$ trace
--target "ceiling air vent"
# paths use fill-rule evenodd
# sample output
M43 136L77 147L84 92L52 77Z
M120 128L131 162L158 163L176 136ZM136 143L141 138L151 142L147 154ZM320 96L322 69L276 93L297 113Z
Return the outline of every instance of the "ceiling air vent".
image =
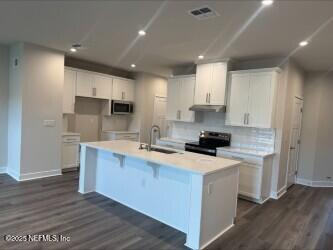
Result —
M202 6L204 7L197 8L189 11L189 14L196 18L196 19L201 20L212 18L219 16L219 14L215 11L209 7L207 6Z

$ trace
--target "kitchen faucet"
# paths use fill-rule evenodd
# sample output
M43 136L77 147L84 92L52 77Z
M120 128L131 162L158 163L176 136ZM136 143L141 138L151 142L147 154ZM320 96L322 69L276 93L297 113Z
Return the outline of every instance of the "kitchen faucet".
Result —
M149 144L147 146L147 150L150 151L151 151L151 147L153 138L153 132L158 131L158 135L159 139L161 137L160 128L158 125L153 125L151 128L150 133Z

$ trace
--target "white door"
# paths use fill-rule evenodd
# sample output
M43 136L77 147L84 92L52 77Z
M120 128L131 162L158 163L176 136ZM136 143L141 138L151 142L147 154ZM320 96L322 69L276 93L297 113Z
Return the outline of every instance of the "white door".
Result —
M160 127L161 137L166 137L167 133L167 123L166 119L167 105L167 98L165 97L155 96L154 105L153 124L151 125L157 125ZM156 143L156 138L155 136L154 143Z
M208 104L208 95L211 89L212 68L211 64L204 64L202 65L198 65L197 68L196 76L195 93L194 103L198 105L204 105Z
M95 76L94 74L94 79L93 88L95 88L95 90L93 91L95 95L94 97L102 99L111 99L112 83L112 78L96 74Z
M227 64L225 63L216 63L212 64L212 79L211 84L210 97L209 104L214 105L225 105L225 94L227 78Z
M248 112L249 84L249 74L232 74L231 78L229 90L229 99L227 107L227 115L226 124L234 126L246 126L245 122L246 118L246 113Z
M298 159L300 143L301 124L302 118L303 100L296 97L294 97L294 100L292 114L291 135L288 160L288 169L287 184L289 188L292 185L296 182L296 178L298 165Z
M193 105L194 99L195 78L196 77L187 77L181 79L179 95L179 99L180 111L179 117L181 121L189 122L193 122L195 117L194 111L190 111L189 108Z
M88 97L92 97L93 92L92 94L93 88L92 90L93 82L93 75L89 73L77 71L76 91L76 96Z
M118 78L114 78L113 81L112 99L119 100L125 100L132 101L134 94L132 83L132 81L130 81L123 79Z
M247 122L247 126L261 128L271 128L271 113L273 109L272 106L271 95L272 81L272 73L251 73L250 76L249 100L249 104Z
M72 114L74 113L75 99L75 93L76 75L76 71L65 69L64 76L64 81L63 100L63 113Z

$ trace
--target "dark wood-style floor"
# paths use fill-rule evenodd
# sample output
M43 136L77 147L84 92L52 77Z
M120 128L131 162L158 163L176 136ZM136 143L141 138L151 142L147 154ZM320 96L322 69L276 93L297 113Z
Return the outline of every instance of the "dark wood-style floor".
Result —
M98 194L81 195L77 192L78 186L78 177L76 173L67 173L62 176L18 183L7 175L0 175L0 249L144 249L184 249L185 235L180 232ZM209 247L209 249L327 249L333 249L333 189L327 188L311 188L295 185L278 201L271 200L261 206L239 199L237 220L235 226ZM4 235L14 235L18 236L27 234L59 234L70 237L70 242L43 242L17 243L4 241Z

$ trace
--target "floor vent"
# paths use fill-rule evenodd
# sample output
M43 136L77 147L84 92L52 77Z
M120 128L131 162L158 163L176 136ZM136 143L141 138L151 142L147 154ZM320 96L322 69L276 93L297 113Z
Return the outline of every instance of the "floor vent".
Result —
M188 13L197 19L200 20L208 19L213 18L219 16L219 14L214 10L207 6L202 6L204 7L201 7L188 11Z

